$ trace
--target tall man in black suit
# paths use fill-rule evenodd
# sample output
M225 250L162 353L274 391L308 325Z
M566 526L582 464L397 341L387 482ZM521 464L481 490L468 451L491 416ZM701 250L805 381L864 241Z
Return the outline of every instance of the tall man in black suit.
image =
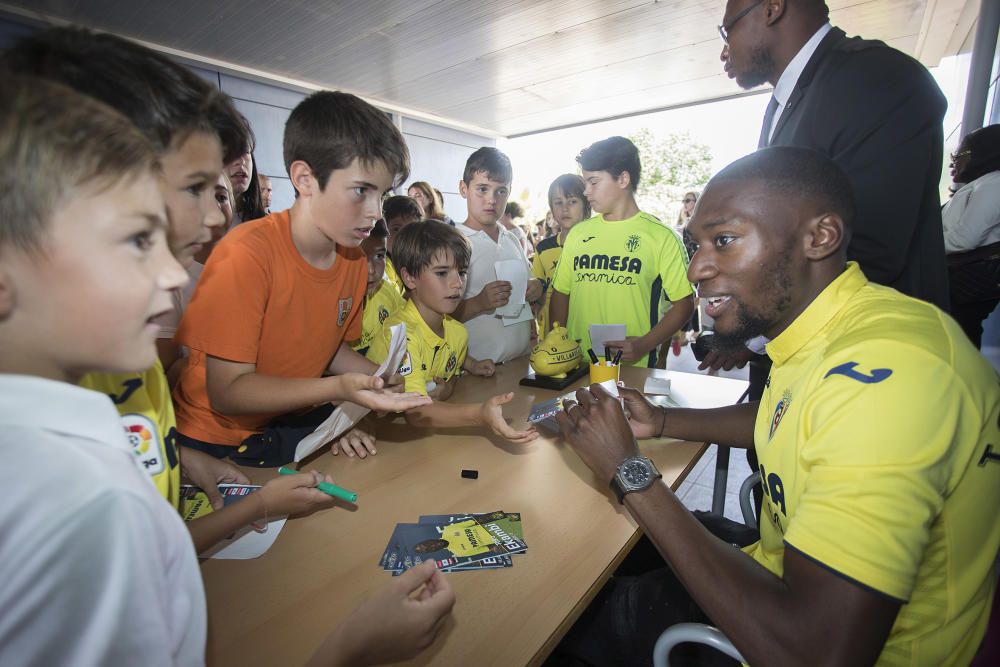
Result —
M832 158L849 177L858 206L858 220L848 250L848 259L857 261L870 279L948 309L948 291L938 188L942 166L944 97L928 72L919 62L879 41L850 38L828 23L828 8L823 0L728 0L720 32L726 42L721 55L727 74L746 90L769 82L775 89L761 133L760 146L788 145L816 149Z

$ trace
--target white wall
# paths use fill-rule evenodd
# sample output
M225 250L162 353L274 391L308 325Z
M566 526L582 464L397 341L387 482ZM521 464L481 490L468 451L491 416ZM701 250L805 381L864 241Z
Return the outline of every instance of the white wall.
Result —
M249 120L257 140L255 152L258 170L271 178L273 188L272 211L290 207L295 196L284 166L282 147L284 124L293 107L307 95L303 92L227 74L209 68L191 67L202 78L218 86L233 98L236 106ZM405 194L405 185L416 180L424 180L441 190L445 197L445 211L458 221L466 219L464 202L458 194L458 184L467 158L478 146L495 146L494 139L403 116L398 119L411 155L411 177L400 191ZM33 33L38 27L8 19L0 19L0 49L8 48L20 37Z

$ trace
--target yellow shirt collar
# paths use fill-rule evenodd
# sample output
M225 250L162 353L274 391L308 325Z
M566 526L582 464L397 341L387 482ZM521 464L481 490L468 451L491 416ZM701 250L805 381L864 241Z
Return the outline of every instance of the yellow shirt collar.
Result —
M856 262L848 262L842 274L829 284L786 329L766 345L766 350L775 365L779 366L796 354L805 344L815 338L819 333L837 314L849 299L869 282Z

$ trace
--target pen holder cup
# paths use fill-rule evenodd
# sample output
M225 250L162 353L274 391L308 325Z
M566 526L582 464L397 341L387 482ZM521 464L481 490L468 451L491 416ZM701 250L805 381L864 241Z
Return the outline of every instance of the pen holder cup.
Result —
M610 363L602 359L598 364L590 364L589 371L589 378L590 384L599 383L610 380L617 382L620 376L620 365L605 365Z

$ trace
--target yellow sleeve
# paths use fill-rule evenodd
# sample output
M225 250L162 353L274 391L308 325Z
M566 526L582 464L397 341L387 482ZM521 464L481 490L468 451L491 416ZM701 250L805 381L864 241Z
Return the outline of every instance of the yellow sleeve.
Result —
M668 237L662 247L659 259L659 269L663 290L669 301L676 302L693 294L693 288L687 277L688 265L687 253L680 239L671 231L667 229Z
M560 292L564 294L570 294L573 280L573 269L572 264L577 252L577 245L576 240L580 234L575 234L582 224L578 223L569 233L566 239L560 259L556 268L555 274L552 280L552 287Z
M851 579L899 600L908 600L929 540L930 526L942 507L951 466L962 464L952 451L965 405L956 377L939 359L916 347L900 344L868 342L863 348L839 352L831 358L804 406L807 429L799 453L801 470L808 476L784 537L785 544Z
M531 269L530 273L531 277L539 279L546 283L545 278L544 271L541 260L541 253L536 251L532 261Z

